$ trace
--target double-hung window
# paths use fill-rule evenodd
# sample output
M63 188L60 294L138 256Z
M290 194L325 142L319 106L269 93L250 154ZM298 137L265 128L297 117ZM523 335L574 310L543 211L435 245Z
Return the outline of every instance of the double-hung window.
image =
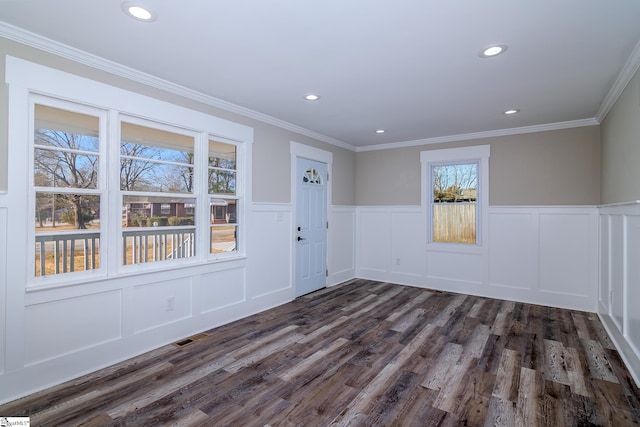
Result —
M218 136L201 129L194 129L82 104L39 95L30 95L31 129L30 160L33 172L31 181L34 231L32 268L35 284L44 279L110 275L127 271L186 265L193 262L218 260L243 255L241 233L244 203L243 161L246 150L242 142Z
M119 161L120 190L122 195L122 253L121 264L126 265L188 258L196 256L196 232L194 215L187 215L186 205L197 206L195 167L194 163L196 134L156 123L152 123L124 116L120 126Z
M438 163L430 165L430 180L432 200L431 212L432 216L432 242L477 244L477 238L478 202L477 204L479 161L464 161L462 162Z
M421 152L423 191L423 202L428 218L428 245L447 244L463 244L469 246L482 246L482 235L486 230L486 212L488 205L488 162L490 150L488 145L426 151Z
M208 145L208 176L209 212L209 253L214 254L219 254L238 251L238 239L240 199L236 189L237 177L237 146L232 143L210 138Z
M7 233L12 243L12 250L24 265L11 265L11 280L25 283L32 289L66 285L96 283L112 277L171 269L201 268L205 264L220 261L241 263L246 253L247 206L251 191L247 175L250 170L253 129L212 115L13 57L7 56L5 60L5 81L8 85L9 125L7 131L10 143L8 176L11 229Z
M35 231L35 246L34 273L36 277L58 274L93 270L101 267L103 259L100 246L101 222L106 185L104 171L106 162L104 154L105 112L88 107L54 100L44 103L45 98L36 98L33 107L33 142L32 146L33 170L33 191Z

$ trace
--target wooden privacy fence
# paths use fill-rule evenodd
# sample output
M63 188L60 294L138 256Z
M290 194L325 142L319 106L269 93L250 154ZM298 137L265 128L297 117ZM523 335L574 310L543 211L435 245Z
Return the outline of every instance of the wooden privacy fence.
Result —
M476 202L462 202L460 203L433 203L433 242L439 242L468 243L476 243Z

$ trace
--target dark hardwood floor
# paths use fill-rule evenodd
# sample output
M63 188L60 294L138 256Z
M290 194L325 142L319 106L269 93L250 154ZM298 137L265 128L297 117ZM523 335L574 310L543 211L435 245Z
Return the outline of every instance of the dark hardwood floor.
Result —
M640 393L595 314L414 288L361 280L302 296L293 302L203 333L181 348L172 344L100 371L10 403L0 406L0 415L31 416L31 425L144 426L176 425L249 426L541 426L623 426L640 424Z

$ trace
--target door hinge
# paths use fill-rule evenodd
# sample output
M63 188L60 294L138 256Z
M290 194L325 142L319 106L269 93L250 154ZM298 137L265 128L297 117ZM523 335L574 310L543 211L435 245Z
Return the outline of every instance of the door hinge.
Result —
M325 272L325 276L328 277L328 268L326 268Z
M327 171L327 182L329 182L329 174Z
M329 228L329 223L327 220L326 227L328 230Z

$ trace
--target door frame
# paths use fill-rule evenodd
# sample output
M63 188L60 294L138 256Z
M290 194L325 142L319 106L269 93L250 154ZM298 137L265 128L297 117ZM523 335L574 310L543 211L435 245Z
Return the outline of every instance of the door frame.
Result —
M291 300L295 299L296 287L296 246L295 235L296 237L295 223L297 216L297 186L299 178L297 175L297 162L298 158L303 158L327 164L327 172L329 176L326 189L326 214L327 221L330 221L330 209L332 198L331 186L333 177L332 173L333 153L329 151L323 150L293 141L290 141L291 167L291 207L292 211L290 235L291 269L290 273L291 293ZM327 230L327 241L325 259L325 268L329 269L329 249L331 245L330 233ZM325 278L325 287L327 282Z

